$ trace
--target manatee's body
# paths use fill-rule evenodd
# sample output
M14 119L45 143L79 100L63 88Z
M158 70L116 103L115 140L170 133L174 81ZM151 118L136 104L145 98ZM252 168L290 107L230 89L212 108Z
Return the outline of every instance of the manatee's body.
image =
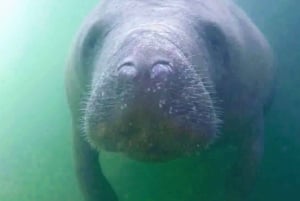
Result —
M75 151L77 171L82 190L87 201L116 201L117 197L102 173L98 160L98 152L102 150L123 153L134 160L153 162L162 162L199 153L215 141L219 136L238 147L239 156L228 179L228 200L244 200L251 188L263 150L263 122L264 109L269 101L273 82L272 58L269 46L263 36L244 13L230 1L216 0L168 0L164 1L152 0L103 0L86 20L81 29L75 43L66 75L66 87L73 118Z

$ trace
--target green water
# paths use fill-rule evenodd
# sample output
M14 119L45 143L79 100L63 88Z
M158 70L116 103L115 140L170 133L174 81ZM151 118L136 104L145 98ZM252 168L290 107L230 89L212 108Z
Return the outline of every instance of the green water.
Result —
M54 0L0 0L0 181L0 201L82 201L76 182L73 169L72 154L72 141L70 127L70 117L68 111L64 92L63 77L65 62L72 39L83 18L97 2L96 0L83 1L75 0L62 1ZM298 86L300 86L300 42L299 38L300 32L299 24L300 20L299 1L295 0L266 1L252 0L239 0L238 2L248 13L265 34L274 48L279 73L276 99L266 121L266 152L262 167L252 199L254 201L270 200L275 201L289 200L288 201L300 200L298 189L300 189L300 123L300 94ZM217 197L222 195L222 183L216 184L209 182L208 177L222 177L222 172L214 172L211 166L222 166L226 170L226 163L214 164L213 160L202 160L195 162L186 162L183 169L174 169L166 176L163 168L155 167L149 176L147 170L139 165L125 160L121 163L118 157L105 156L104 171L116 186L117 191L124 201L150 201L164 195L165 191L176 192L185 187L191 181L190 189L176 199L182 200L193 193L193 185L200 185L207 193L202 195L204 201L209 194L213 194ZM156 178L161 177L165 175L159 186L155 186ZM184 167L190 174L184 177ZM174 201L171 197L162 200ZM223 153L216 153L216 157L220 157ZM192 177L196 171L199 175ZM175 162L171 167L177 167ZM136 175L144 175L143 178ZM138 171L128 171L134 169Z
M63 76L65 63L71 41L73 36L86 13L95 5L95 1L90 1L83 4L82 1L18 0L1 0L0 5L0 91L1 96L0 101L1 110L0 119L0 201L27 201L68 200L72 201L81 200L73 174L70 126L70 120L64 93Z

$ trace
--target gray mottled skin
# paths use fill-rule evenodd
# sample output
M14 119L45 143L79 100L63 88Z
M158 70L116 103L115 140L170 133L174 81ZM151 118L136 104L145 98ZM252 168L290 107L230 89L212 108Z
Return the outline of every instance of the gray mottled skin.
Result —
M117 198L112 188L102 173L98 160L98 152L103 149L115 152L121 152L133 159L154 162L161 162L197 153L215 141L218 135L226 142L234 144L238 147L238 157L228 177L227 194L226 200L230 201L246 199L251 189L263 151L264 109L269 101L273 82L272 56L268 44L261 33L244 13L230 1L217 0L103 0L86 19L77 36L66 72L66 88L73 119L75 156L78 177L82 191L87 201L116 201Z

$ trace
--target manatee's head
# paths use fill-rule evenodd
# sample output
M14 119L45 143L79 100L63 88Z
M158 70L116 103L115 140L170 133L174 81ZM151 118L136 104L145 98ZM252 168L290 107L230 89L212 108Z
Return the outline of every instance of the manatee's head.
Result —
M208 64L204 54L194 55L180 44L179 38L173 37L171 33L165 34L151 30L143 29L138 29L130 32L118 41L110 41L109 36L103 45L111 46L105 50L102 50L97 59L92 75L89 94L84 105L84 111L83 126L88 140L92 146L99 150L103 149L107 151L120 152L134 159L146 161L166 161L187 155L197 153L213 142L217 135L219 123L214 97L213 85L206 70Z

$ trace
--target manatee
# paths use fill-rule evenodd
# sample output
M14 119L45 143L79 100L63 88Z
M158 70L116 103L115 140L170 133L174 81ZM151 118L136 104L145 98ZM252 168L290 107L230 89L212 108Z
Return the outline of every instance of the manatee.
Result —
M78 33L74 42L66 71L66 90L73 122L76 169L80 186L86 201L118 201L117 195L103 173L97 156L102 150L121 153L132 159L149 163L161 163L179 158L193 156L215 148L215 142L222 141L227 145L237 146L237 159L228 175L227 196L224 201L246 200L253 186L263 152L264 118L265 111L271 100L274 83L274 72L272 51L264 36L242 10L231 1L223 0L121 0L102 0L85 20Z

